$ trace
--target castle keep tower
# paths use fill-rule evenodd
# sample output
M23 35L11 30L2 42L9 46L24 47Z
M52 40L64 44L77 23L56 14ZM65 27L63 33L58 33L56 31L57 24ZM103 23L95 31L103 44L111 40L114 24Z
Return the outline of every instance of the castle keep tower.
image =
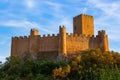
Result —
M93 16L85 15L86 14L83 14L79 15L73 18L73 33L76 34L81 34L90 35L94 35L94 20Z

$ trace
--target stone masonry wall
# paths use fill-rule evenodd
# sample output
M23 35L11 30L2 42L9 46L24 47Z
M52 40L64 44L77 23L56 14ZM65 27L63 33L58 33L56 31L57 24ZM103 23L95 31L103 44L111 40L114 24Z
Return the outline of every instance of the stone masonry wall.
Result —
M45 37L44 35L43 37L39 37L38 41L39 39L38 45L39 51L38 49L39 52L48 51L58 51L59 45L59 37L57 36L47 36Z
M12 38L12 42L11 51L12 55L17 56L21 56L23 52L24 53L29 51L29 38L25 36L26 37L18 37Z
M69 35L67 35L67 42L66 40L67 48L67 53L70 54L71 54L82 51L90 49L89 48L89 37L85 36L85 35L71 34Z

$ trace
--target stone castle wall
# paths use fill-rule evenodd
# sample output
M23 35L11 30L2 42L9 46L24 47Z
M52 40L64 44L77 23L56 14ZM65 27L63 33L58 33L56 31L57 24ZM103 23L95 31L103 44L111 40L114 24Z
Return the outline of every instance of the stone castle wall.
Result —
M67 42L66 40L67 46L67 53L72 54L70 53L74 54L73 53L82 51L90 49L89 48L89 36L82 35L74 34L69 34L71 35L67 35Z
M39 51L38 49L39 52L50 51L58 51L59 47L59 39L58 35L56 36L52 35L54 36L51 36L47 35L49 36L44 37L46 36L40 37L39 38L39 42L38 40L39 47L38 45Z
M12 55L22 55L24 53L28 53L37 54L39 52L56 51L58 51L59 45L59 38L57 34L55 37L54 33L51 37L50 35L45 36L47 35L39 36L41 35L32 36L18 37L16 37L12 38L12 50L11 51ZM21 54L18 54L19 53Z
M66 39L65 37L66 41L64 42L63 40L61 43L60 38L61 38L60 34L56 35L55 37L54 33L52 36L48 35L47 36L43 35L44 36L37 35L33 36L31 35L27 37L28 36L22 37L14 37L12 40L12 55L23 55L21 54L23 53L28 52L34 54L36 54L40 52L51 52L64 53L64 51L62 52L60 52L60 45L61 47L65 47L66 53L67 54L73 54L78 52L87 50L91 49L95 49L100 48L102 50L107 51L109 50L108 43L108 38L106 34L105 35L105 30L104 32L103 30L98 32L98 35L94 36L83 35L75 34L70 33L72 34L70 34L66 33ZM60 44L64 43L63 45ZM22 53L20 54L17 53ZM61 48L63 49L65 48ZM65 44L67 45L64 45Z
M11 50L11 54L16 56L17 55L23 55L21 54L29 51L29 41L30 39L26 36L24 37L16 37L12 38L12 43Z
M24 54L25 53L29 53L35 55L39 53L40 56L41 54L41 59L50 60L54 61L56 59L57 55L70 55L75 54L79 52L91 49L95 49L99 48L104 51L109 51L109 48L108 37L105 31L104 30L98 31L98 33L95 37L94 34L94 30L93 17L91 16L84 15L80 15L76 17L74 17L73 22L73 29L74 29L73 33L69 34L66 32L66 28L65 26L61 27L60 25L59 30L59 32L56 36L55 34L49 35L51 34L41 36L41 35L38 34L38 30L34 29L31 29L30 34L29 36L19 37L14 37L12 38L11 53L12 56L20 56Z

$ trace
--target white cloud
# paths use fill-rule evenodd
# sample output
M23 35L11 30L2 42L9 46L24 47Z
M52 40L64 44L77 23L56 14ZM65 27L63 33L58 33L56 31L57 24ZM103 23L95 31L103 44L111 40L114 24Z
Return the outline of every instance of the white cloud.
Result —
M46 12L47 9L47 13L48 13L53 16L57 18L62 18L66 16L64 15L63 14L64 10L65 12L65 7L67 7L67 6L61 3L55 2L49 0L43 1L43 4L47 6L48 8L44 10L44 9L42 10ZM48 12L48 10L49 10L49 11Z
M65 5L58 3L57 3L50 1L46 1L43 3L45 3L53 8L57 11L59 11L62 7L66 6Z
M34 0L24 0L24 4L27 8L32 9L36 6L36 1Z
M118 17L118 15L120 19L120 16L118 14L120 13L119 9L120 7L119 3L120 5L120 1L114 2L105 2L101 0L88 0L88 2L91 6L92 7L98 8L99 9L103 11L105 15L106 14L108 16L114 16Z
M26 20L16 21L18 20L7 20L9 21L1 22L0 21L0 26L14 27L28 28L36 28L41 30L45 32L52 33L52 32L44 28L45 27L35 22L31 22Z
M1 22L0 23L1 26L14 27L27 27L28 22L26 21L21 21L11 20L7 20L9 21Z

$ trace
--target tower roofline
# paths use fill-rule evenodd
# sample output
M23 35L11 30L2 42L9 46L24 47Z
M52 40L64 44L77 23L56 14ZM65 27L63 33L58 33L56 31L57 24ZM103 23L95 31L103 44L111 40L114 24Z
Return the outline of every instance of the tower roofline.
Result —
M92 15L84 14L80 14L72 18L75 18L81 16L85 16L94 17Z

